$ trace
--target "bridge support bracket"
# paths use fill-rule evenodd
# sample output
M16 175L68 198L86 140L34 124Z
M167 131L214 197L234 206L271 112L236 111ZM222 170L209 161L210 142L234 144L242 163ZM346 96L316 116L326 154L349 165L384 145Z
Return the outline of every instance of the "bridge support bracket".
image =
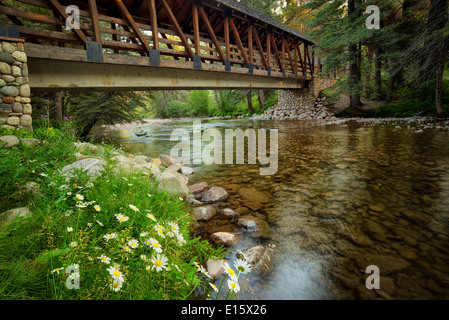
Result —
M202 65L201 56L197 55L194 55L193 58L193 65L195 70L200 70L202 69Z
M248 65L249 73L250 74L252 75L254 71L254 65L253 64L250 64Z
M283 78L286 78L286 73L285 69L283 70L282 71Z
M267 76L271 76L271 67L268 67L267 70Z
M231 64L230 60L225 60L225 72L231 72Z
M87 60L88 62L103 63L103 51L102 44L99 42L87 41L86 44Z
M161 65L160 51L159 50L151 49L149 51L149 56L150 66L156 67L160 67Z

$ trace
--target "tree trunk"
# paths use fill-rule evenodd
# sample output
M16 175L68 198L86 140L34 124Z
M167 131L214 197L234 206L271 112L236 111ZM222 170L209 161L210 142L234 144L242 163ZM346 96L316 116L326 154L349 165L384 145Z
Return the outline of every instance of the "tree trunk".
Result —
M265 108L265 103L264 90L258 90L258 99L259 97L260 110L264 110Z
M372 72L372 66L373 50L371 46L368 47L367 60L367 65L365 71L365 77L363 87L363 91L366 96L368 93L368 86L371 78Z
M377 102L378 101L382 100L382 86L381 71L382 65L380 57L380 54L381 50L379 45L376 45L375 54L375 88Z
M94 118L96 119L93 119L88 123L84 126L81 132L80 137L83 140L85 140L89 134L91 130L95 125L98 121L98 118Z
M385 102L390 104L393 98L393 93L395 84L396 76L392 74L390 74L389 82L388 93Z
M249 113L252 115L254 112L252 101L251 92L252 94L251 90L248 90L246 96L247 94L247 100Z
M63 117L62 102L62 93L61 91L54 93L55 101L55 117L58 121L62 122Z
M217 106L218 111L221 113L221 108L220 101L219 97L218 92L217 90L213 90L215 99Z
M359 90L358 85L359 87L359 78L360 80L358 69L358 43L352 43L348 45L349 63L349 75L348 80L349 84L350 108L358 108L361 104ZM352 22L356 19L355 14L355 0L348 0L348 15Z
M443 79L444 65L444 61L445 60L441 59L442 61L439 62L439 66L437 70L436 71L436 106L437 114L438 116L442 116L443 112L442 107L442 89Z

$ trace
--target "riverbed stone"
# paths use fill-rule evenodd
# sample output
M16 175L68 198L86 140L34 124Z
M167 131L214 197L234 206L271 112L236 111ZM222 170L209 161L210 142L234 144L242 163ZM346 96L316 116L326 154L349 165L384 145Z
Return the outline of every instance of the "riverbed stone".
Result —
M194 169L193 169L189 167L183 166L181 166L180 169L182 174L187 176L192 174L194 173Z
M208 205L207 206L203 206L199 207L193 209L193 217L198 221L206 221L211 219L216 213L216 209L214 206Z
M222 275L224 271L223 267L224 263L225 265L226 259L222 259L218 260L208 259L206 263L206 269L208 273L213 279L217 279Z
M241 251L243 253L237 253L237 257L245 259L252 267L253 270L262 274L266 273L270 270L272 261L268 250L262 245L256 245Z
M206 182L201 182L193 185L189 186L189 189L192 194L197 194L201 193L209 188L208 183Z
M388 274L404 270L410 266L410 263L403 258L391 255L374 254L361 256L356 257L355 260L357 264L361 269L365 270L368 265L374 265L378 266L382 275L388 275Z
M163 192L167 191L172 194L178 196L185 197L189 194L189 190L187 186L188 180L185 176L176 172L173 173L169 172L163 172L158 178L159 184L157 189Z
M252 233L263 234L267 229L267 223L261 219L250 215L246 215L241 217L238 219L238 225L244 229L246 231Z
M206 203L213 203L225 200L229 197L229 195L226 191L226 190L220 187L215 186L211 188L203 195L201 202Z
M181 167L179 164L174 164L170 166L163 172L167 172L174 173L179 171Z
M231 232L216 232L211 234L211 240L218 244L220 244L229 247L233 245L237 242L238 239L236 234Z
M162 154L158 156L161 161L161 164L165 167L167 168L174 164L175 163L174 160L168 155Z
M259 210L263 208L266 202L268 202L268 194L264 192L250 188L243 187L245 188L240 188L238 191L238 195L242 198L243 202L243 205L254 211L255 211Z
M221 210L220 209L220 213L224 216L229 218L238 217L239 215L239 213L230 208L225 208Z

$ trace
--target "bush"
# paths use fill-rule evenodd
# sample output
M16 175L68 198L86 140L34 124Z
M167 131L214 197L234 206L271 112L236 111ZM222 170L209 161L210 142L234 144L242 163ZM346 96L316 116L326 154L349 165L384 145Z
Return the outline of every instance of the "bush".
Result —
M210 101L210 92L205 90L195 90L191 92L189 99L189 107L190 105L192 111L192 115L201 116L205 116L209 114L209 110L211 102Z

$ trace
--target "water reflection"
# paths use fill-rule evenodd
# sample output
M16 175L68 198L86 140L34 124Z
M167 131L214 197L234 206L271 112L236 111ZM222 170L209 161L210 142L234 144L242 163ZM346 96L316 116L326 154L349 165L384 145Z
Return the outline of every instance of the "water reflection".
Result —
M309 122L283 121L203 120L203 128L270 128L279 130L279 169L276 175L266 177L259 175L258 165L204 165L196 167L196 172L191 178L192 183L203 181L225 188L230 194L228 206L267 221L269 227L262 237L253 237L249 234L233 249L245 249L256 244L275 244L270 271L264 275L252 274L249 284L256 292L244 294L241 298L278 299L369 299L377 298L408 299L449 299L449 256L447 250L449 231L449 134L445 129L425 128L421 133L414 122L401 121L380 123L360 122L315 125ZM176 142L170 141L170 134L174 128L184 128L191 132L192 120L169 121L162 126L144 128L149 134L145 137L136 137L132 130L123 130L107 135L118 140L127 150L156 157L161 153L169 153ZM365 268L371 264L379 265L381 277L381 289L375 292L365 289ZM265 195L267 202L257 205L242 195L241 188L251 188ZM228 230L231 226L217 219L215 227Z

